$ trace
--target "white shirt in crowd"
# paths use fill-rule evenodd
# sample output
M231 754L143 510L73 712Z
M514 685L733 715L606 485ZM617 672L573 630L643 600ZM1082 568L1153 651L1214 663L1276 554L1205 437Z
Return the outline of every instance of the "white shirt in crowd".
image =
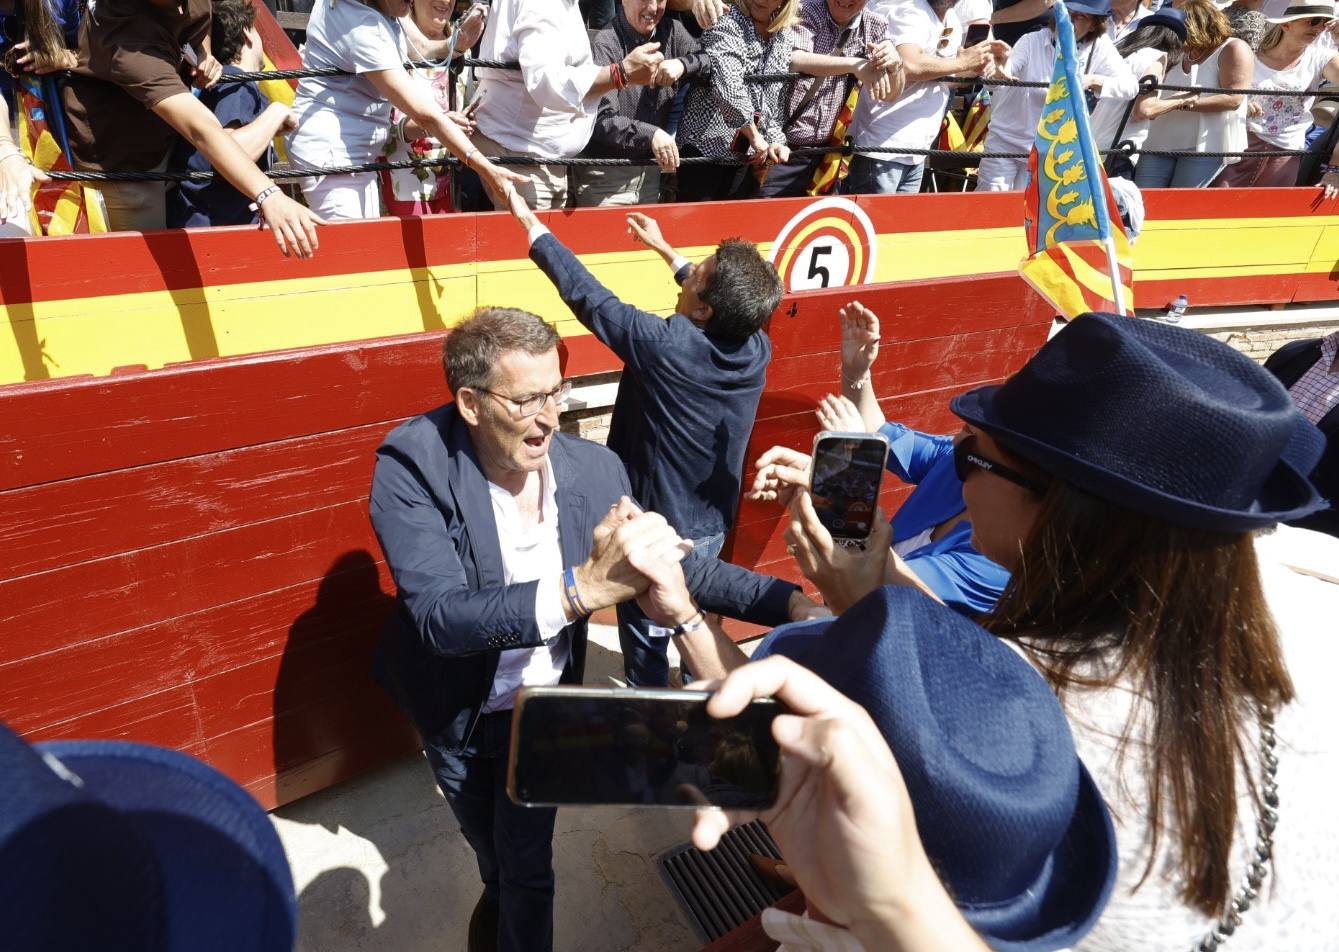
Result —
M356 75L304 78L299 83L292 111L298 127L289 139L290 154L296 162L316 167L356 164L378 160L388 132L392 106L382 93L362 74L402 68L408 57L405 36L399 21L357 0L322 0L313 6L301 55L304 67L334 67Z
M1113 140L1120 125L1120 121L1129 105L1129 99L1100 99L1091 113L1090 122L1095 141L1099 149L1110 149L1113 145ZM1129 54L1125 61L1136 80L1151 72L1160 77L1165 68L1154 68L1166 55L1162 52L1149 46ZM1143 144L1148 135L1151 120L1136 118L1132 112L1120 136L1121 141L1130 140L1138 147Z
M541 473L541 516L537 525L524 525L515 499L510 492L490 482L488 488L496 524L504 571L504 583L508 585L538 580L534 612L539 632L546 644L542 647L502 650L490 695L482 708L483 713L512 709L517 691L524 685L557 685L570 656L570 640L562 631L567 625L560 579L564 567L559 540L556 486L550 461L546 460Z
M1304 149L1306 133L1313 121L1310 112L1315 97L1274 96L1261 92L1250 97L1250 101L1261 108L1260 116L1247 116L1247 128L1258 137L1281 149ZM1252 86L1261 90L1301 90L1317 88L1324 79L1324 69L1335 55L1335 51L1313 44L1306 48L1297 63L1288 69L1276 70L1255 58Z
M1046 93L1045 88L998 87L993 96L990 124L985 147L986 151L1027 152L1033 144ZM1093 74L1107 78L1099 94L1100 99L1132 99L1138 92L1137 80L1108 37L1102 34L1094 43L1086 42L1077 45L1079 75ZM1028 33L1018 41L1007 63L1007 71L1016 79L1035 82L1050 82L1055 60L1055 38L1052 30L1044 28Z
M994 9L992 0L957 0L954 6L953 11L964 28L974 23L982 22L989 23L993 14Z
M593 62L587 30L576 0L493 0L489 18L478 53L482 59L520 63L520 70L480 70L480 93L484 96L477 118L479 131L512 152L552 159L576 156L585 148L593 131L600 97L584 98L602 68Z
M947 84L939 81L908 83L902 95L892 102L878 102L867 96L860 97L852 124L852 139L862 145L928 149L938 134L951 93ZM914 44L927 56L955 57L962 46L963 28L954 9L950 9L942 22L926 0L874 0L866 10L866 15L883 17L888 25L887 36L895 45ZM910 164L922 164L925 156L882 154L876 157L882 161L894 160ZM948 40L943 48L938 48L942 38Z

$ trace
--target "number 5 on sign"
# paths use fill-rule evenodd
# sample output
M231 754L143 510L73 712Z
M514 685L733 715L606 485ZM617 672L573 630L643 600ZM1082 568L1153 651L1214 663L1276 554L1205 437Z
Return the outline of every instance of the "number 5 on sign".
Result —
M871 280L874 273L877 237L869 217L854 202L843 198L826 198L811 203L787 222L773 243L769 260L775 265L788 292L864 284Z

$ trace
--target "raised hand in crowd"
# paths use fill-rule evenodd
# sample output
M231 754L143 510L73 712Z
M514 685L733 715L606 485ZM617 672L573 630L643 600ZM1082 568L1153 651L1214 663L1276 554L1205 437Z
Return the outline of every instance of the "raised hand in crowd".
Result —
M682 59L676 58L670 58L662 61L653 74L651 84L658 87L666 87L674 85L682 79L686 71L686 67Z
M650 85L659 67L664 62L664 56L659 51L661 46L657 41L640 45L627 54L620 65L624 79L628 85Z
M490 7L485 3L475 2L454 26L456 38L455 48L460 56L466 51L474 47L481 37L485 28Z
M904 780L886 742L867 712L814 674L785 657L775 656L737 668L718 684L693 686L716 688L705 709L710 716L723 719L739 714L755 698L776 697L790 712L776 718L771 729L782 751L778 796L774 807L761 813L812 911L849 930L865 949L897 949L907 952L950 949L972 952L988 948L955 907L926 857ZM731 824L749 821L753 815L702 808L696 814L692 840L699 849L712 850Z
M680 157L675 139L663 130L657 128L653 134L651 144L651 153L661 171L666 173L675 171L680 163Z
M880 337L880 324L876 314L858 301L852 301L838 311L841 330L841 371L844 379L854 382L867 378L878 356Z
M204 54L192 68L191 73L191 82L194 87L201 90L210 88L217 83L222 74L222 64L211 54Z
M869 432L865 421L854 403L844 396L828 394L821 398L815 413L821 428L825 430L840 432Z
M806 486L796 486L789 504L789 520L783 535L788 544L787 550L795 559L802 572L819 589L832 612L839 614L886 582L892 534L891 526L877 507L872 520L872 528L863 548L838 545L821 521L813 507L811 494Z
M755 479L745 497L755 501L776 501L783 506L789 505L795 488L809 485L812 462L811 455L783 446L773 446L762 454L755 464Z
M14 57L14 63L19 69L39 75L45 75L73 69L77 66L77 52L63 47L54 51L48 56L42 56L32 50L30 43L25 40L14 44L10 55Z
M704 30L710 29L724 16L727 8L725 0L670 0L668 5L671 10L691 12L700 27Z

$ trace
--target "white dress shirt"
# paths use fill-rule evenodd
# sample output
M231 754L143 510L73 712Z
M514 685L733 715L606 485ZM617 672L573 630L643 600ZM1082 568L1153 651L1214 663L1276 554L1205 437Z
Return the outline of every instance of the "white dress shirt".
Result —
M593 62L589 38L576 0L494 0L478 54L482 59L520 63L520 70L481 69L479 92L484 96L477 117L478 130L512 152L552 159L577 156L586 146L594 129L600 96L586 97L602 68Z
M546 459L541 474L541 514L538 523L527 525L523 522L514 495L489 481L488 487L496 524L504 571L504 581L508 585L538 580L534 612L540 634L546 643L543 647L502 650L490 695L482 708L483 713L512 709L517 691L524 685L553 685L559 682L570 655L570 639L562 632L568 623L564 606L561 576L564 568L559 540L556 486L550 461Z

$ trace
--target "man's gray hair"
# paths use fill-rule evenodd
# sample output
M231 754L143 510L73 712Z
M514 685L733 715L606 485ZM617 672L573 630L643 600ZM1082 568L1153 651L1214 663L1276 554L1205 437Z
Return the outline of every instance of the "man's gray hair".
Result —
M553 351L560 344L560 336L554 328L537 315L517 308L481 307L449 333L444 344L443 362L448 385L453 393L464 387L488 389L500 359L507 352L520 351L537 356Z

